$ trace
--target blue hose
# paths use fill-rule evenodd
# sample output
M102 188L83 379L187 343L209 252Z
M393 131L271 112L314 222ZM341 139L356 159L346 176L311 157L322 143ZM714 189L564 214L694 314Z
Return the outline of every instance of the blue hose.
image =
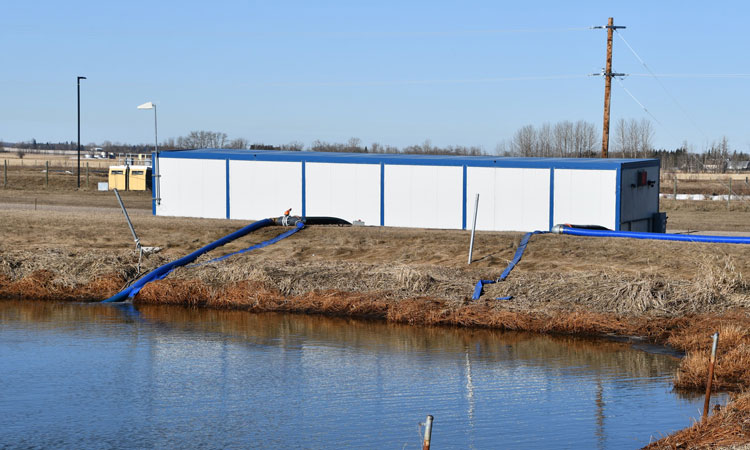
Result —
M273 219L264 219L246 226L195 251L177 260L171 262L159 267L148 273L126 288L108 299L101 301L105 303L121 302L133 297L147 284L154 281L163 279L171 273L175 268L187 265L194 261L203 254L243 236L257 230L274 224Z
M207 264L224 260L230 257L250 251L266 247L286 238L299 231L305 226L304 222L299 221L294 228L278 235L278 236L247 248L221 256L207 261L186 266L188 268L199 267Z
M658 240L690 242L713 243L738 244L750 244L750 237L715 236L705 235L684 235L661 233L656 233L623 231L599 230L573 228L565 226L557 226L556 231L562 234L591 237L611 237Z
M476 285L472 297L473 300L478 300L482 294L483 286L486 284L493 284L505 280L510 273L520 261L526 249L528 243L531 237L536 234L543 234L548 233L545 231L534 231L525 234L521 240L519 246L516 251L513 258L500 276L494 280L479 280ZM500 299L511 299L504 297Z
M705 243L750 244L750 237L713 236L709 235L684 235L661 233L638 232L626 231L615 231L602 229L579 228L562 225L558 225L553 228L553 233L589 237L608 237L642 239L673 241ZM520 260L531 236L535 234L545 233L546 232L535 231L524 235L514 257L499 278L495 280L480 280L476 285L471 299L475 300L479 299L482 293L483 285L495 283L504 280ZM505 297L497 299L507 299Z

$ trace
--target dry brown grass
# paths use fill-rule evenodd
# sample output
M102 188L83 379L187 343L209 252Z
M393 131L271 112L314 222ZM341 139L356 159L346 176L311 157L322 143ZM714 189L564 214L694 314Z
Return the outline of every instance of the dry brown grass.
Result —
M750 393L746 392L735 396L725 408L715 412L704 422L698 422L686 429L677 432L645 447L647 449L714 449L747 448L746 446L738 446L750 442Z
M719 342L715 372L716 380L714 384L716 389L729 389L736 390L750 385L750 320L746 316L728 318L718 321L714 318L704 318L696 322L693 326L670 337L667 341L672 345L686 350L686 355L682 362L674 385L684 388L693 388L700 389L707 381L712 331L719 331Z

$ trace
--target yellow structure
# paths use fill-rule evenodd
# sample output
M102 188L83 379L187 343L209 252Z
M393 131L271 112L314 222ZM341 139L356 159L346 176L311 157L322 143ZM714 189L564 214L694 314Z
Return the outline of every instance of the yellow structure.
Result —
M144 191L151 188L151 168L147 166L130 166L128 177L128 189L135 191Z
M109 171L108 183L109 185L109 190L117 189L120 190L128 190L128 184L129 166L110 166Z
M109 171L109 190L116 189L126 191L143 191L151 189L151 168L147 166L135 166L121 165L119 166L110 166Z

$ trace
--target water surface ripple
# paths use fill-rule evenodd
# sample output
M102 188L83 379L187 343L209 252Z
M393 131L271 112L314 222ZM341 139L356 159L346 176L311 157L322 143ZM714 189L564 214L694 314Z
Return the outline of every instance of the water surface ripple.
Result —
M637 350L628 343L481 330L417 327L318 317L144 306L135 308L111 305L0 301L0 448L395 448L421 449L419 425L428 413L434 415L433 448L600 448L639 448L653 438L690 425L703 408L700 394L681 395L672 391L671 379L679 361L673 356Z

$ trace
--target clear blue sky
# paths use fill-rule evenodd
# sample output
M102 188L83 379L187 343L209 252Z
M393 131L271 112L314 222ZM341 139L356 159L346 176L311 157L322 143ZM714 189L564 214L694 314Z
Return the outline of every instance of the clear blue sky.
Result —
M243 137L254 143L280 144L295 140L309 144L316 139L340 143L352 137L401 147L431 139L435 145L478 145L490 152L523 125L583 119L602 127L603 78L584 76L604 67L606 31L585 29L592 25L605 25L608 16L628 28L620 32L655 74L685 74L660 79L668 92L651 76L630 76L622 82L659 122L655 121L613 80L612 119L647 118L653 121L656 147L674 148L686 139L696 151L726 135L733 149L750 151L750 68L747 2L629 1L625 2L493 1L250 1L112 2L74 1L5 2L2 9L0 83L0 140L66 141L76 139L76 75L89 77L82 82L82 141L153 142L153 114L135 107L148 100L157 103L160 140L198 130L225 131L230 138ZM613 70L637 75L649 73L615 34ZM696 77L700 74L746 74L739 77Z

